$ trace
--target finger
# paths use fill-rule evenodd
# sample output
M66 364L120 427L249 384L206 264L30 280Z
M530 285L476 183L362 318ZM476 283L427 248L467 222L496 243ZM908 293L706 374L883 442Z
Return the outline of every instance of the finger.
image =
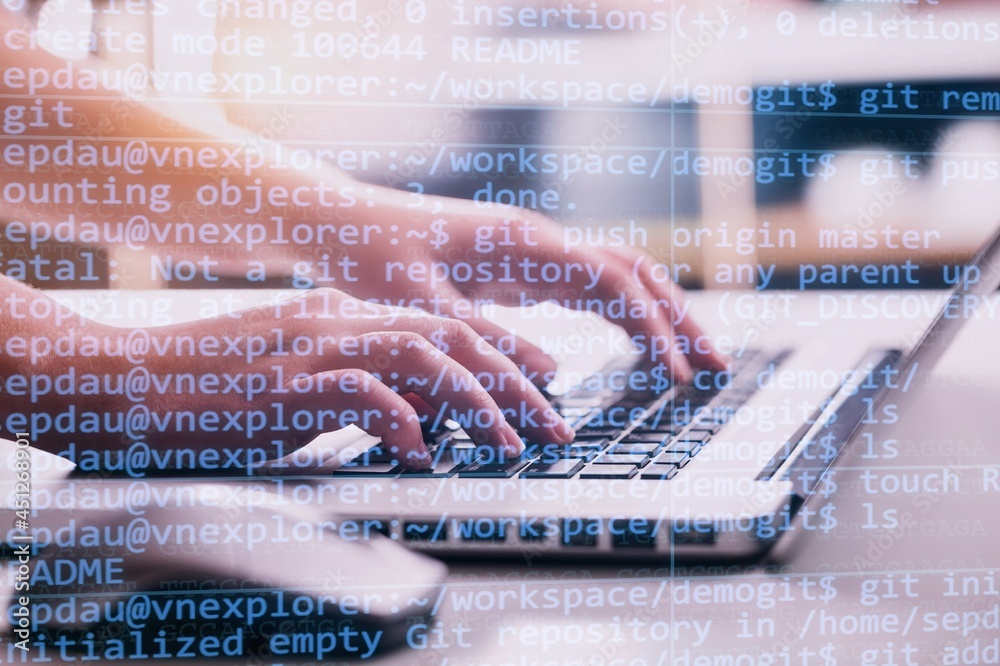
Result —
M652 259L647 256L638 254L627 256L609 251L603 252L609 259L625 265L653 296L663 316L671 320L678 335L682 337L690 350L688 357L692 364L702 369L724 370L728 360L715 348L710 339L689 314L689 303L683 289L671 280L659 280L653 276L650 263Z
M515 363L489 344L467 323L458 320L407 313L388 321L355 321L350 324L359 338L367 333L373 333L371 326L389 324L382 329L399 333L415 332L454 359L477 378L477 385L488 384L489 391L501 408L507 421L530 438L543 441L562 442L572 441L574 434L572 429L552 407L546 398L525 376ZM372 370L382 372L383 368Z
M543 387L549 383L558 367L556 362L539 347L518 336L513 334L503 327L481 316L461 316L461 314L476 312L471 304L456 291L453 298L441 307L443 315L465 322L481 337L523 369L524 374L537 386Z
M475 313L475 306L471 303L456 289L449 287L442 287L438 292L434 303L434 314L468 322L474 330L495 347L507 341L513 342L510 350L506 351L517 365L525 367L526 373L534 377L536 385L543 386L549 382L557 368L556 362L540 348L524 339L511 333L502 327ZM382 319L392 322L409 309L392 307L374 303L365 303L364 313L355 317L362 319ZM411 293L423 290L418 283L407 283ZM324 299L314 295L313 301L322 303ZM337 298L343 299L345 295L337 292ZM544 380L547 375L550 379Z
M287 383L295 413L291 415L291 422L301 427L306 424L311 437L321 432L336 430L351 424L356 425L372 436L380 438L391 453L399 453L400 464L410 467L426 467L430 459L422 434L417 414L409 403L370 373L356 368L346 368L298 376ZM352 420L350 424L342 422L342 414L353 412L360 416L360 420ZM336 405L336 411L331 409L331 405Z
M422 426L432 422L437 412L422 399L418 396L412 393L402 394L403 399L413 408L418 417L418 419Z
M448 350L458 363L445 357L447 364L492 380L506 420L522 428L527 436L545 441L564 442L572 441L574 434L571 428L552 408L546 399L513 362L491 346L467 324L457 320L418 314L414 311L385 308L371 308L372 315L344 320L347 336L341 336L324 348L340 352L333 354L317 354L297 361L295 365L304 364L309 374L335 368L356 367L362 361L364 369L385 377L387 368L395 363L390 350L382 354L377 363L370 358L361 339L366 334L389 331L399 335L414 331L423 339ZM308 324L315 338L327 337L322 334L330 324L321 318L313 318ZM398 390L403 393L414 389L405 386ZM506 436L512 434L501 427L501 435ZM451 382L455 385L469 384L464 382ZM483 390L480 383L476 380L475 385ZM441 371L436 367L433 377ZM453 406L461 401L451 400ZM518 443L521 439L513 433Z
M676 325L677 331L691 341L691 353L689 357L696 366L703 369L717 371L722 371L726 369L731 361L726 355L719 351L710 338L691 316L684 316ZM687 301L683 289L678 286L674 285L679 297L685 305L685 312L687 307Z
M551 382L558 367L557 362L548 354L539 347L520 336L512 333L503 327L486 319L478 318L464 320L479 335L519 367L534 386L543 387ZM501 350L500 345L507 340L511 341L510 349L505 347Z
M460 423L476 444L493 446L519 452L520 439L506 420L505 415L492 397L469 370L437 349L426 338L412 331L382 331L357 336L362 348L368 351L358 361L365 364L370 371L378 372L390 366L393 370L391 377L396 377L390 385L397 392L412 392L436 409L441 416L447 416Z
M646 345L646 358L653 363L666 363L677 382L686 383L692 380L693 374L690 364L677 347L673 323L669 315L664 316L654 302L653 295L641 284L637 284L627 272L623 270L617 261L604 262L605 268L602 279L595 290L605 303L618 299L624 299L628 316L610 320L620 324L632 337L634 341ZM635 316L636 309L641 309L643 316Z
M549 220L525 214L525 220L535 225L534 243L502 248L503 259L517 266L535 267L537 275L531 275L529 268L511 273L514 280L499 290L495 284L475 285L475 293L492 297L502 303L516 300L522 291L542 299L550 299L577 310L591 310L586 301L596 295L606 305L623 299L626 305L621 316L610 316L608 308L604 309L605 318L620 325L641 344L646 344L650 361L667 363L678 381L687 382L694 376L686 359L676 348L673 326L669 316L660 316L653 294L642 284L635 281L620 261L611 261L599 251L564 247L558 228ZM538 280L537 267L544 263L559 263L562 267L559 283ZM632 316L639 307L644 311L643 316Z
M502 409L507 420L529 438L549 442L570 442L574 436L573 430L551 406L547 399L522 373L515 363L481 338L470 325L457 320L429 317L402 317L396 323L397 329L415 331L436 345L475 376L480 384L487 384L491 394Z

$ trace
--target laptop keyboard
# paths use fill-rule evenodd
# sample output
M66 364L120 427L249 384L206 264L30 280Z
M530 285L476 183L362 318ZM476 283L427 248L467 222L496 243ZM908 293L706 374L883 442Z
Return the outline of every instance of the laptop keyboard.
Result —
M676 386L661 392L616 391L609 389L570 391L552 400L553 407L573 426L577 434L572 444L556 444L525 441L525 451L513 458L498 450L475 445L469 436L454 422L446 421L435 430L425 431L425 441L432 459L431 467L419 470L406 469L398 464L398 456L378 444L333 472L334 476L368 476L414 478L449 477L551 479L642 479L666 481L675 478L710 442L736 411L757 389L757 374L770 363L779 364L788 352L771 355L749 350L733 361L731 381L715 382L716 376L703 373L698 384L712 388L699 389L694 385ZM632 361L626 357L611 364L604 372L630 369Z

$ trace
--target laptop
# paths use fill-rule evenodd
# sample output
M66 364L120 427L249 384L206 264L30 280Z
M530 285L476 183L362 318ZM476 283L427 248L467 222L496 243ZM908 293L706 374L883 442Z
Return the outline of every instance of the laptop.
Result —
M965 276L949 295L900 294L930 313L931 302L940 309L912 344L899 346L906 333L880 319L860 319L855 327L845 329L841 320L790 312L797 334L746 336L727 373L698 373L693 384L652 386L646 391L629 390L614 380L640 370L631 356L617 357L579 385L551 398L554 406L577 429L577 439L567 446L528 441L524 454L507 457L493 449L477 448L456 423L441 419L424 427L432 467L417 471L400 468L395 455L370 438L360 440L355 456L317 480L284 479L279 475L301 473L292 462L279 461L260 473L274 475L275 484L311 484L306 494L337 510L343 527L362 533L379 532L412 548L447 556L587 558L732 560L760 556L787 533L831 529L837 522L831 503L813 510L810 523L794 528L796 518L811 495L831 495L836 489L830 470L853 446L879 447L904 416L912 394L983 299L1000 286L1000 228L991 235L961 274ZM827 310L845 296L825 292Z
M754 314L732 307L730 327L742 327L731 369L722 373L699 372L690 386L650 380L647 391L630 390L621 377L644 375L634 356L582 354L565 359L551 403L577 430L575 442L565 445L528 441L522 455L509 458L491 447L477 447L457 424L442 418L425 424L425 438L433 463L427 470L407 470L378 441L353 428L331 433L297 453L269 462L234 481L289 503L323 507L329 515L323 526L354 540L377 532L413 549L442 556L535 558L732 560L759 556L788 534L833 529L837 520L832 502L813 509L808 521L798 518L808 498L837 491L831 470L855 442L869 452L881 445L903 418L912 394L975 310L1000 284L1000 227L991 234L969 264L955 272L962 277L949 295L896 291L894 313L882 307L893 299L875 292L823 292L818 297L822 308L799 308L775 294ZM52 483L74 478L100 484L128 484L104 472L66 470L52 468ZM583 319L576 333L613 334L593 319ZM275 540L295 538L296 525L279 521ZM931 322L915 335L909 325L918 309ZM565 333L566 327L535 318L536 325ZM583 377L578 386L566 385L567 377ZM39 460L32 470L43 471L48 463ZM875 307L880 317L865 318ZM783 331L777 320L791 324Z

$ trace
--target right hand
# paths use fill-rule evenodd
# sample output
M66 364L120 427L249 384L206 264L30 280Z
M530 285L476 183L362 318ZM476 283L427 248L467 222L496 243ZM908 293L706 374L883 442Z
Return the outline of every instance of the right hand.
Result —
M296 449L319 434L353 424L382 439L403 465L420 468L429 462L415 405L472 426L466 429L475 443L518 452L523 448L518 432L541 442L570 442L574 434L539 391L523 376L518 367L461 321L364 302L332 289L317 289L287 300L207 320L147 329L151 351L138 361L153 376L162 377L194 374L196 387L207 381L208 391L181 392L173 381L164 392L146 391L144 403L167 427L147 429L146 440L152 448L174 447L194 435L208 447L258 447L264 442L283 440ZM165 422L166 414L187 411L218 414L220 427L213 432L191 433L179 428L176 417ZM226 418L235 414L265 414L266 424L257 419L252 437ZM126 375L138 365L124 359L102 358L100 364L116 363L108 372ZM194 348L210 352L192 356L176 344L184 335L194 338ZM248 376L267 388L252 396L236 388L249 386ZM119 407L104 405L105 410L126 412L136 403L124 400ZM285 425L296 424L291 430L277 428L277 409L283 410ZM106 334L127 334L126 330L106 328ZM81 366L86 359L69 359ZM90 443L103 448L99 438ZM76 372L93 372L79 366Z

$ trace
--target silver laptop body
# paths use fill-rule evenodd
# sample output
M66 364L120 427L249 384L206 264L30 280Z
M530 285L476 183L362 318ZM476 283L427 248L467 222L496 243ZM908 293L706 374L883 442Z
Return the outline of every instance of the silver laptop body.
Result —
M965 277L952 292L843 292L773 295L758 301L755 321L728 321L742 336L733 384L709 400L674 437L683 438L716 413L732 414L669 479L646 473L657 463L658 452L630 478L581 478L580 470L565 478L528 478L525 467L504 479L457 474L441 477L334 472L329 479L304 480L288 462L269 470L277 484L311 484L310 494L335 507L362 532L379 531L414 548L446 555L539 557L732 559L760 555L786 533L830 529L837 523L835 502L827 502L793 523L806 500L814 493L829 497L837 489L829 469L851 447L883 447L915 390L965 322L1000 285L1000 229L992 234L962 273ZM679 399L677 387L648 405L647 415L659 414L661 427ZM717 310L724 315L731 294L716 297ZM914 320L931 322L915 330Z

